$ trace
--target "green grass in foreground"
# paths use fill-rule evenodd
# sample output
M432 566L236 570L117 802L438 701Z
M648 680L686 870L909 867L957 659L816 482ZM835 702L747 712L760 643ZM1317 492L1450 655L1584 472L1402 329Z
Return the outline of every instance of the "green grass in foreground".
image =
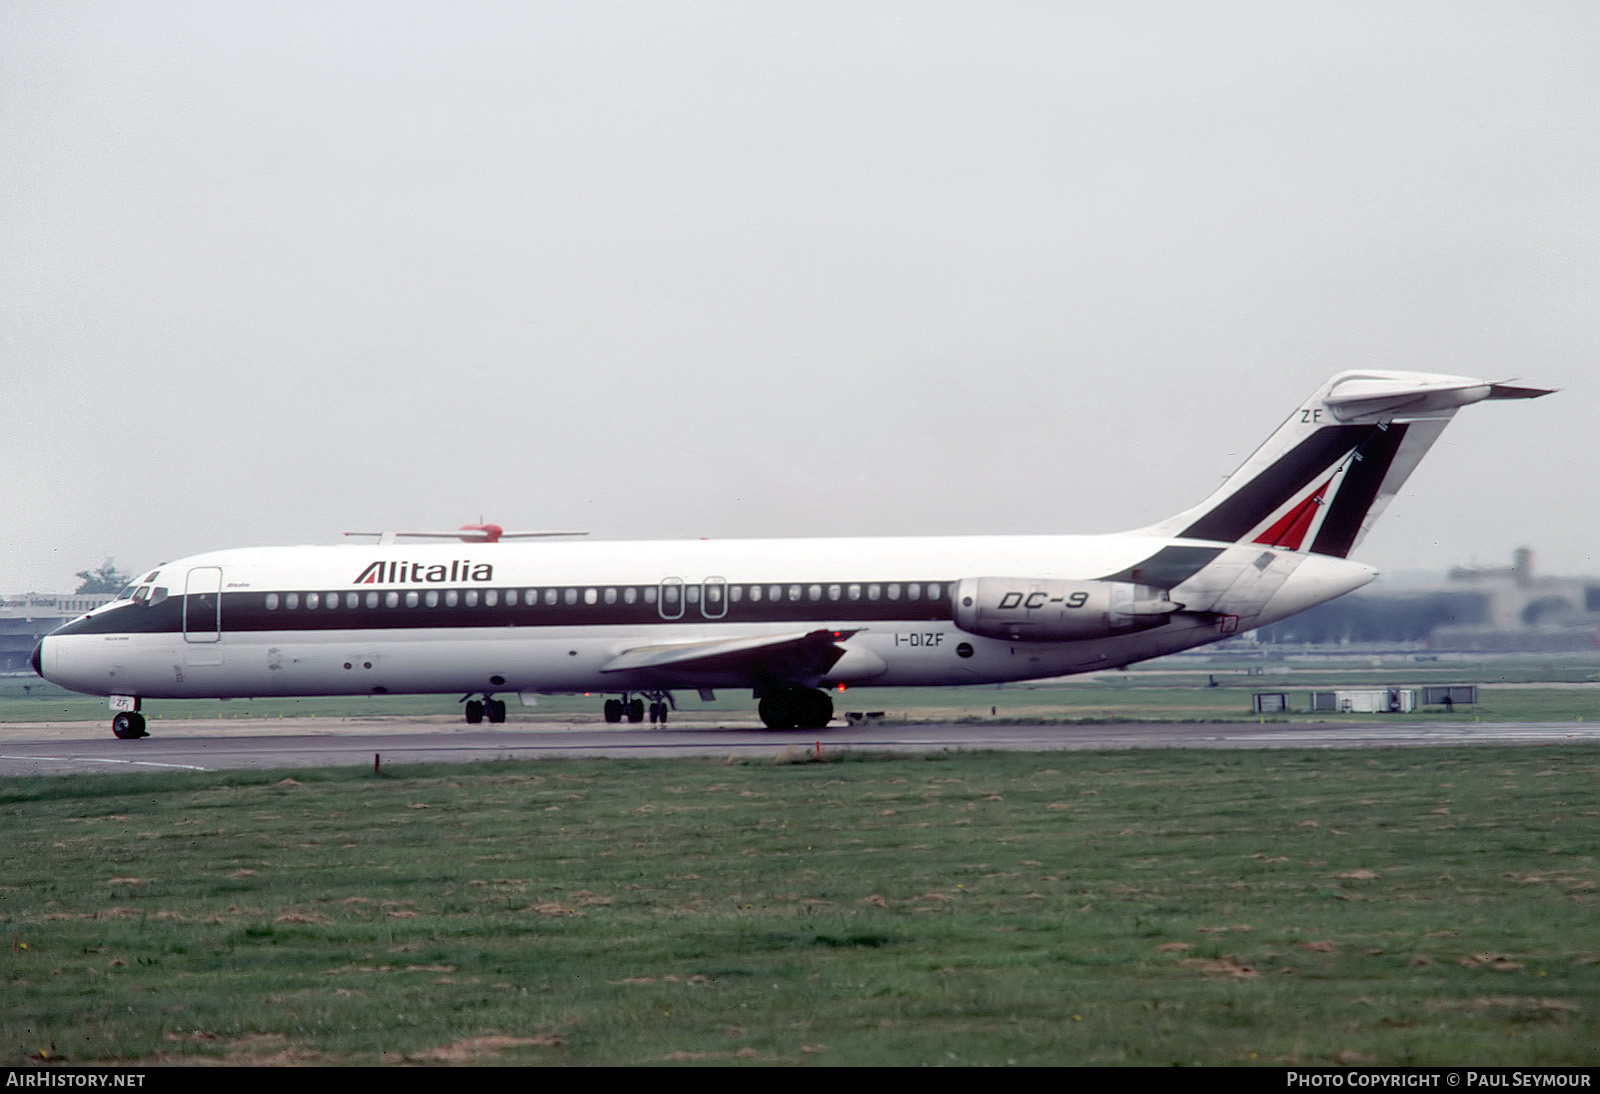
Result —
M1570 1063L1600 1062L1600 937L1595 892L1600 752L1576 747L1357 752L969 754L791 763L579 761L411 769L378 777L356 770L0 779L0 920L7 944L0 1000L0 1062L314 1062L991 1064L996 1063Z

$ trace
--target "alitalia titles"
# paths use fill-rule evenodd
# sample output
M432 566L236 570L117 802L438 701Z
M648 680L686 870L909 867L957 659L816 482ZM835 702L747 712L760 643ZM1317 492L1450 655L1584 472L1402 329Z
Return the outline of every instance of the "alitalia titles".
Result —
M391 560L379 560L371 563L353 580L356 585L485 582L493 582L493 564L453 559L449 564L412 562Z

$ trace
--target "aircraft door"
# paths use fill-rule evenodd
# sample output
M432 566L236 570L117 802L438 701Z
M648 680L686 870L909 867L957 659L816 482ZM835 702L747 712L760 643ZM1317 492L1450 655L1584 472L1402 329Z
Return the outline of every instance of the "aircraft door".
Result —
M220 616L222 573L219 567L196 567L189 571L186 579L183 606L183 630L185 642L183 659L186 666L220 666L225 662L221 639Z
M220 642L220 612L222 573L220 567L197 567L189 570L186 581L183 614L184 637L187 644Z

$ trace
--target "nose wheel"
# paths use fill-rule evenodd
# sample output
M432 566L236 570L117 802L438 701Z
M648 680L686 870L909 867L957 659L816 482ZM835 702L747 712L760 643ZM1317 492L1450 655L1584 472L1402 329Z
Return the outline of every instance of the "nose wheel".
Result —
M111 727L115 737L126 740L143 738L149 736L144 716L138 712L121 712L113 717Z

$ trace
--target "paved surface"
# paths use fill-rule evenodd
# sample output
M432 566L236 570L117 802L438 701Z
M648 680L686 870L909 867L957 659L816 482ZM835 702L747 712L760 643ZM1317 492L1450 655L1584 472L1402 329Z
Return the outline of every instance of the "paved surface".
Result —
M835 726L823 731L768 731L741 724L689 723L662 729L606 726L595 722L510 723L499 727L473 726L431 719L319 718L284 721L161 720L151 724L152 736L138 741L116 741L105 724L86 722L0 724L0 775L59 774L117 771L208 770L372 764L377 754L385 765L558 757L776 756L786 749L809 749L916 752L987 749L1035 751L1152 748L1356 748L1475 744L1600 742L1600 725L1593 723L1418 723L1344 722L1303 725L1244 723L1235 724L1125 723L1108 725L958 724Z

